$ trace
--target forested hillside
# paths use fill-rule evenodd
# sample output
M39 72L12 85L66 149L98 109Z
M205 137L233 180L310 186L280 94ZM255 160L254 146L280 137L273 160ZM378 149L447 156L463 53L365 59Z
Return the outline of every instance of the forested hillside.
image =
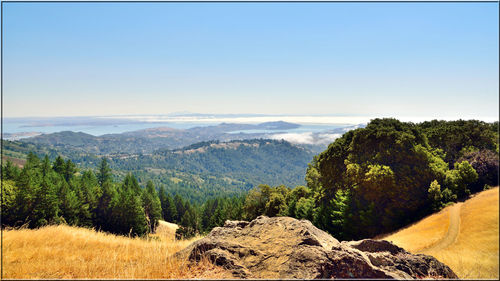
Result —
M222 123L218 125L188 128L190 129L177 129L166 127L153 128L116 134L107 134L100 136L95 136L81 132L64 131L60 132L40 135L28 138L21 139L17 142L19 146L26 147L35 147L58 153L72 153L71 157L76 160L78 156L84 157L90 154L103 156L107 156L111 154L149 154L159 149L178 149L196 143L215 140L224 141L263 138L267 138L266 130L273 130L275 131L291 129L300 127L300 125L296 124L279 121L280 122L269 122L258 124L240 124Z
M229 219L241 219L250 220L262 214L270 216L289 216L308 219L337 238L349 240L371 237L398 229L442 208L448 204L468 197L473 193L498 185L498 122L491 124L478 121L434 121L417 124L390 119L374 119L364 128L349 131L329 145L328 149L313 158L304 173L306 186L294 184L284 185L286 176L279 174L278 170L287 171L301 164L300 160L310 156L307 151L284 142L262 140L202 143L181 149L160 151L150 156L116 157L109 163L126 176L113 180L106 160L101 158L97 168L79 169L70 161L58 157L52 165L47 156L41 161L32 153L21 171L9 162L2 170L3 189L2 223L7 225L27 223L33 227L49 223L67 222L71 224L97 226L120 234L132 230L138 234L152 231L159 210L163 219L181 224L178 234L184 237L207 231ZM180 196L183 189L190 197L201 185L181 186L182 179L167 174L169 168L178 170L180 174L193 171L208 178L193 178L201 183L211 176L226 181L240 180L238 176L247 174L243 181L263 184L239 196L228 196L231 192L222 191L215 185L212 199L193 204ZM145 189L139 187L139 183L129 171L142 177L141 170L149 177L153 174L170 176L169 182L158 184L141 180ZM170 183L181 180L175 190ZM261 176L265 180L250 177L251 173Z
M115 180L121 181L127 173L132 173L142 185L151 180L156 186L164 185L167 191L174 194L178 194L194 202L203 203L206 199L218 196L225 196L240 195L263 182L273 185L285 184L289 186L303 185L307 164L314 155L311 151L283 141L269 140L247 140L243 141L220 142L216 141L198 143L181 149L171 150L160 150L148 155L138 154L114 154L107 157L110 166L113 170ZM95 155L75 156L73 151L67 150L62 153L58 153L45 147L41 147L33 151L41 158L47 153L50 159L54 159L59 155L71 160L81 168L95 169L101 158ZM17 142L4 141L4 150L10 155L28 154L28 150Z

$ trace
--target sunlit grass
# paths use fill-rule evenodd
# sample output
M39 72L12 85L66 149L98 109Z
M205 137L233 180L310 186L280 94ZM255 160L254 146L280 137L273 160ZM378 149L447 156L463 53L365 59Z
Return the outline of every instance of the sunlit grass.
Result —
M449 206L436 214L429 216L418 222L408 227L387 236L381 238L392 242L403 247L407 250L415 253L436 243L446 234L449 226Z
M461 278L473 279L482 278L499 278L499 188L494 189L483 192L472 199L464 203L461 212L461 218L460 231L456 242L446 249L436 252L429 251L425 253L435 256L438 259L446 262Z
M488 279L499 279L499 187L482 192L464 203L461 208L459 233L455 243L444 249L434 250L430 247L429 251L424 249L436 242L436 237L442 237L447 233L443 229L448 227L449 221L448 209L446 209L419 222L408 228L382 238L390 241L412 252L421 251L425 254L432 255L452 268L460 278L473 279L483 278Z
M92 279L97 278L152 278L156 279L173 278L224 278L228 273L206 261L195 264L171 256L200 237L189 240L174 241L168 236L153 239L133 238L113 235L88 229L61 225L57 226L49 226L38 229L3 230L3 254L3 278L43 279L78 278ZM173 234L165 229L159 229L166 233Z

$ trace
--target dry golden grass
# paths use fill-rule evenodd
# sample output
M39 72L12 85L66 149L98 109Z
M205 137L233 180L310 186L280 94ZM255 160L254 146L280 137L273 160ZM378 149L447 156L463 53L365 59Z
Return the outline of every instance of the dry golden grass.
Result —
M468 200L461 206L460 217L459 231L455 241L450 246L443 249L430 247L421 251L422 253L434 256L439 260L450 266L460 278L473 279L499 279L499 188L497 187L480 193L473 198ZM448 211L444 210L441 212L429 217L410 227L399 232L386 237L383 239L395 241L394 243L410 251L416 252L429 246L420 240L432 239L434 242L435 237L443 233L442 226L439 226L437 222L449 221ZM436 226L436 234L433 234L429 229L432 225Z
M178 227L178 225L161 220L159 220L159 223L156 230L156 233L148 235L153 239L158 239L158 240L174 242L175 240L175 233Z
M444 237L449 227L449 210L451 206L445 208L436 214L431 215L416 223L395 233L379 238L390 241L397 245L404 245L403 247L407 250L415 253L436 243Z
M58 226L49 226L37 229L4 230L2 244L3 265L3 278L42 279L80 278L91 279L101 278L105 279L116 278L174 279L197 278L231 278L228 273L206 261L195 264L173 257L172 255L201 237L185 241L172 241L168 239L151 239L131 238L113 235L88 229L60 225Z
M469 279L488 278L499 279L499 187L483 192L472 199L464 202L461 212L460 232L455 243L446 249L435 252L431 250L425 253L433 256L449 265L460 277Z

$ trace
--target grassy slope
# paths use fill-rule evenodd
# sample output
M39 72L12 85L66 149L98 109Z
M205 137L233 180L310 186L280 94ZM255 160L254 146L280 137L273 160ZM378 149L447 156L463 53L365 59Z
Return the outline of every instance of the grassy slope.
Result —
M3 278L153 278L157 279L170 278L233 278L227 273L206 261L193 265L170 256L195 240L183 241L175 241L174 236L176 225L165 222L161 222L156 234L147 240L112 235L87 229L64 226L50 226L34 230L23 229L19 230L3 230ZM383 238L403 247L412 252L430 254L451 267L462 278L499 278L499 187L478 194L461 205L459 233L454 243L443 249L436 249L432 245L437 245L448 233L451 206L436 214L430 216L411 226Z
M450 219L450 212L454 206L450 206L438 213L430 216L407 228L382 238L393 242L411 252L429 254L448 265L456 272L459 277L468 279L483 278L499 279L499 187L482 192L462 204L460 210L460 218L458 235L452 244L444 249L440 247L432 247L447 235Z
M162 223L154 239L143 239L118 236L83 228L77 228L63 225L57 226L49 226L38 229L4 230L3 235L3 265L3 278L41 279L46 278L55 279L66 278L152 278L156 279L173 278L177 279L192 278L229 278L225 272L206 261L193 265L184 260L175 259L172 254L182 249L195 240L181 241L172 241L176 226L166 223Z

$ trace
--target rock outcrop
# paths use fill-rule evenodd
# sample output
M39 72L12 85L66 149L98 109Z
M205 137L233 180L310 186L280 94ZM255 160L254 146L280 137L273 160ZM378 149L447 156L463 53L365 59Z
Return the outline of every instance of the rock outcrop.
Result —
M321 279L330 278L391 278L402 279L425 278L457 278L454 272L447 266L430 256L420 254L414 255L387 241L366 239L360 241L340 242L325 232L315 227L308 220L299 220L287 217L270 217L261 216L251 222L239 221L226 221L224 227L216 227L204 238L195 242L176 255L196 261L206 258L231 271L234 277L241 278Z

